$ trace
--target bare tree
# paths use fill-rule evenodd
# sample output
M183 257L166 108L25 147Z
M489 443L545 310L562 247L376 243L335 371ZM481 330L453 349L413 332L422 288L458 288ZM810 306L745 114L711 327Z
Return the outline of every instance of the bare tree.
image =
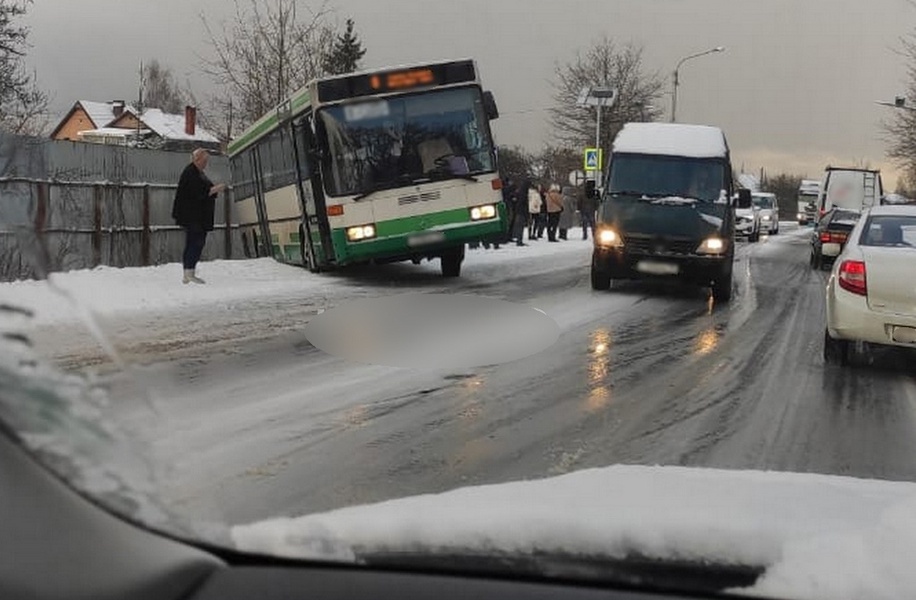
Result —
M151 108L159 108L165 112L174 114L181 113L185 105L189 103L190 98L180 88L176 81L171 68L162 64L156 59L152 59L143 64L141 85L143 105L140 109Z
M48 95L37 87L34 74L27 71L23 61L27 47L28 28L15 24L24 15L31 0L0 0L0 129L13 133L37 135L45 130L48 124Z
M502 177L516 181L532 178L533 174L532 168L535 158L521 147L517 146L510 147L506 146L502 146L498 148L498 164L499 172Z
M630 43L619 47L611 38L603 37L583 53L579 52L573 62L556 66L556 75L554 99L555 105L550 111L550 121L555 133L555 140L564 145L579 148L593 145L595 141L596 108L591 106L583 107L577 105L577 99L583 87L608 86L617 88L618 96L612 108L602 108L601 147L607 149L624 123L632 121L650 121L659 117L659 109L654 105L660 97L663 83L658 73L645 73L641 46Z
M894 111L892 119L884 124L885 131L889 145L887 152L888 156L900 166L903 172L901 179L908 187L911 182L916 182L916 111L902 109ZM912 33L902 40L899 52L907 62L906 87L906 97L910 99L916 99L916 33Z
M583 156L581 151L570 147L551 146L547 145L535 159L540 175L541 184L557 184L564 185L571 171L583 168Z
M203 70L220 87L220 93L214 101L216 111L235 129L246 126L274 107L311 79L319 75L335 40L335 29L328 21L329 11L324 4L312 10L298 0L235 0L235 13L230 21L216 25L201 15L212 56L203 60Z

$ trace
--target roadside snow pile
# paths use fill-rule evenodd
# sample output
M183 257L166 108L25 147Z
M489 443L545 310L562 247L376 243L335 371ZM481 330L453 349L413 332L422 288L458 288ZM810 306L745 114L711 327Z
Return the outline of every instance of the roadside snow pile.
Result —
M99 316L135 312L141 313L160 312L203 305L224 305L260 297L288 296L295 294L314 294L335 283L318 277L310 277L303 269L281 264L267 258L242 261L214 261L201 264L197 272L208 282L204 285L181 283L181 265L175 264L138 268L121 268L103 267L52 274L48 281L18 281L0 285L0 301L29 309L35 312L37 324L54 323L79 319L75 306L83 306Z
M81 319L78 309L87 309L96 315L113 316L135 313L148 315L192 308L224 310L245 301L301 298L305 301L329 295L347 295L358 282L343 271L338 275L330 274L315 275L302 268L264 258L248 260L219 260L200 264L198 272L207 284L181 284L182 267L176 263L151 267L125 268L102 267L52 274L48 281L19 281L0 284L0 302L30 309L35 313L35 324L53 324ZM552 257L568 256L570 252L583 254L583 265L587 264L592 242L578 239L561 243L533 242L529 246L504 245L498 250L468 250L463 267L463 274L473 278L484 267L487 276L501 278L515 273L521 261L549 265ZM409 267L438 276L440 262L436 260ZM581 236L581 228L571 231Z
M633 554L657 558L764 567L766 571L753 588L742 592L798 598L907 598L916 587L916 574L911 565L912 550L916 545L916 484L809 474L620 465L541 480L463 488L436 495L418 496L291 519L278 519L232 528L233 539L241 550L299 557L353 560L359 555L394 550L496 554L565 553L624 558Z

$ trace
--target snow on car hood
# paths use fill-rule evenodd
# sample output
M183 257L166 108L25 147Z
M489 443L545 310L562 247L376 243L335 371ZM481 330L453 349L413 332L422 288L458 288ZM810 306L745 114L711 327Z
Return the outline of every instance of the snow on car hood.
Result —
M916 586L916 574L910 559L916 546L916 484L808 474L621 465L577 472L548 479L463 488L436 495L417 496L301 517L270 520L232 528L232 538L240 550L311 559L355 560L358 554L391 551L510 553L554 552L623 558L629 555L763 567L765 572L752 589L740 592L800 598L887 598L907 596Z

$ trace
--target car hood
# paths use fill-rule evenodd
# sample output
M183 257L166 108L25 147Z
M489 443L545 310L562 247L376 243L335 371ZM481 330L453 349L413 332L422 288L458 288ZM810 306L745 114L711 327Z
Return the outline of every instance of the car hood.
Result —
M232 528L232 538L240 550L303 558L359 561L361 556L385 552L528 554L541 552L613 557L642 556L663 559L761 567L763 574L749 592L791 597L903 597L916 587L916 574L908 562L916 546L916 484L857 479L824 475L619 465L545 479L459 489L439 494L412 497L296 518L271 520Z

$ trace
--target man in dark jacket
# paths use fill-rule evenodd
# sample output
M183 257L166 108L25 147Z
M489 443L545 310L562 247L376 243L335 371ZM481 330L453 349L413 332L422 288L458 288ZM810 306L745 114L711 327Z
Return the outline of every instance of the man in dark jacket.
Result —
M214 184L204 173L208 163L209 155L207 150L199 148L193 151L191 163L183 170L179 180L172 211L172 217L185 231L185 246L183 254L183 283L206 283L196 275L196 267L206 242L207 232L212 231L214 224L215 200L217 195L226 188L225 184Z
M598 207L598 200L594 193L587 189L579 199L579 209L582 228L582 240L588 239L588 232L590 229L594 238L596 222L596 214Z
M528 202L528 192L530 188L530 182L527 178L523 178L516 189L515 200L514 204L515 208L515 217L512 222L511 233L512 237L518 246L525 246L524 241L524 232L529 219Z

